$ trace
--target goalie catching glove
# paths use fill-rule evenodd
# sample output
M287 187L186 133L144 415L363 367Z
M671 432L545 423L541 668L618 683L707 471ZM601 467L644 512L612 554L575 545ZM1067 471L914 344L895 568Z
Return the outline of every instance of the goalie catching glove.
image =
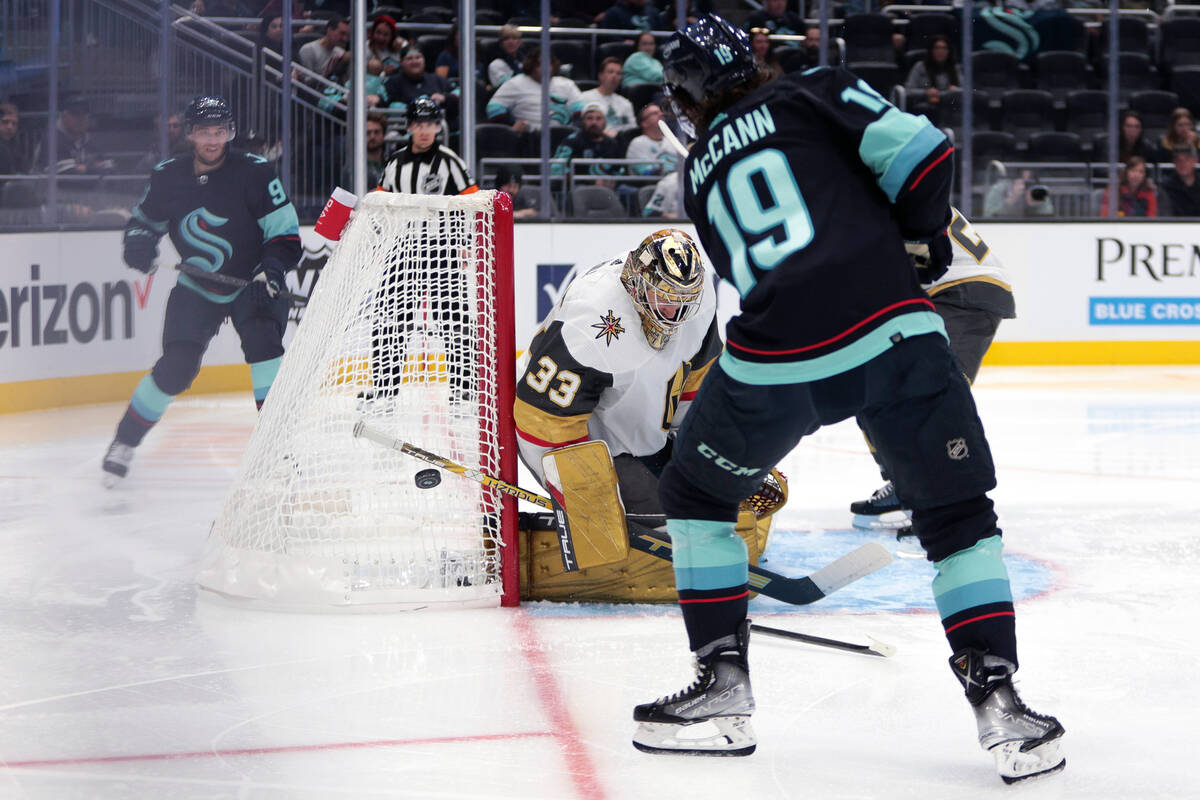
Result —
M920 282L924 285L931 284L943 276L949 268L953 259L952 246L945 230L928 242L906 242L905 247L911 263L917 274Z

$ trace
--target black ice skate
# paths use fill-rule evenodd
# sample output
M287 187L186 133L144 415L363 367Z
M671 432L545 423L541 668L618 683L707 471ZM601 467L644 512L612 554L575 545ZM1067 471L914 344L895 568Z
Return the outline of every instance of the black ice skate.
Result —
M950 660L950 665L964 687L975 714L980 744L983 749L993 754L1000 777L1009 784L1035 777L1055 773L1065 768L1065 758L1061 753L1060 744L1065 731L1056 718L1034 712L1022 703L1012 683L1013 665L1006 660L971 648L966 648L955 653Z
M911 512L903 508L897 496L893 482L889 481L871 495L870 499L853 502L849 508L855 516L851 524L856 528L867 530L876 529L895 529L902 528L909 524Z
M633 738L633 745L642 752L711 756L745 756L755 752L756 739L748 719L755 709L748 673L747 653L749 634L748 619L739 628L737 633L715 641L696 652L697 677L688 687L672 695L634 707L634 720L640 724ZM699 735L694 738L686 736L697 725L702 726L694 731Z
M134 454L134 448L114 439L107 451L102 464L102 468L104 472L103 483L105 487L112 488L126 476Z

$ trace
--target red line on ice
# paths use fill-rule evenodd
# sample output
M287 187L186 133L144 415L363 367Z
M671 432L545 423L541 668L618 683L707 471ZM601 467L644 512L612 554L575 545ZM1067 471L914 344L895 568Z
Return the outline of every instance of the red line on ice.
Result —
M603 800L605 795L594 765L576 728L554 672L550 665L534 626L534 620L521 609L514 616L518 640L530 666L538 696L551 721L552 734L555 738L563 755L568 773L574 783L579 796L588 800Z
M497 741L544 737L558 737L555 732L527 732L464 736L454 736L417 739L405 739L315 744L170 753L142 754L19 761L6 761L0 758L0 768L67 766L87 764L129 762L197 758L226 757L244 755L267 755L306 752L311 752L437 744L451 744L487 741Z

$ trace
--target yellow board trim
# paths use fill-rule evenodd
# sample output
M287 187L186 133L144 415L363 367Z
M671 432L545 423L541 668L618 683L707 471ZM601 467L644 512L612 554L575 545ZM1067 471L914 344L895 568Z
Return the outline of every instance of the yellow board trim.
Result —
M1200 340L1185 341L1084 341L1062 342L993 342L983 361L984 366L1032 366L1113 365L1173 365L1200 364Z
M1174 341L993 342L983 363L992 366L1153 365L1200 365L1200 340ZM0 414L128 400L147 370L129 372L45 379L0 384ZM248 366L243 364L204 366L186 395L253 391ZM583 420L582 435L586 435L586 415L582 420L557 418L557 422L566 422L572 432L580 430L579 422Z
M137 384L149 370L35 380L0 384L0 413L22 412L49 408L110 402L129 401ZM244 364L204 366L190 388L183 396L244 391L252 396L252 384L248 365Z

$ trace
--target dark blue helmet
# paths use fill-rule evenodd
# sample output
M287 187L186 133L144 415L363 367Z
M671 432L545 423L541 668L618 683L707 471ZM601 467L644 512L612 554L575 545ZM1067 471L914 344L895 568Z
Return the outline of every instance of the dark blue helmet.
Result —
M195 96L184 113L185 133L190 133L197 125L228 125L230 132L229 139L233 139L234 129L234 121L231 109L226 101L218 96Z
M664 67L665 85L671 95L684 95L693 104L698 104L708 96L719 94L745 82L755 75L759 69L747 34L716 14L706 14L697 21L674 33L662 47L661 57Z
M443 111L433 99L425 94L416 98L407 105L406 112L407 123L412 124L416 122L441 122L443 118Z

